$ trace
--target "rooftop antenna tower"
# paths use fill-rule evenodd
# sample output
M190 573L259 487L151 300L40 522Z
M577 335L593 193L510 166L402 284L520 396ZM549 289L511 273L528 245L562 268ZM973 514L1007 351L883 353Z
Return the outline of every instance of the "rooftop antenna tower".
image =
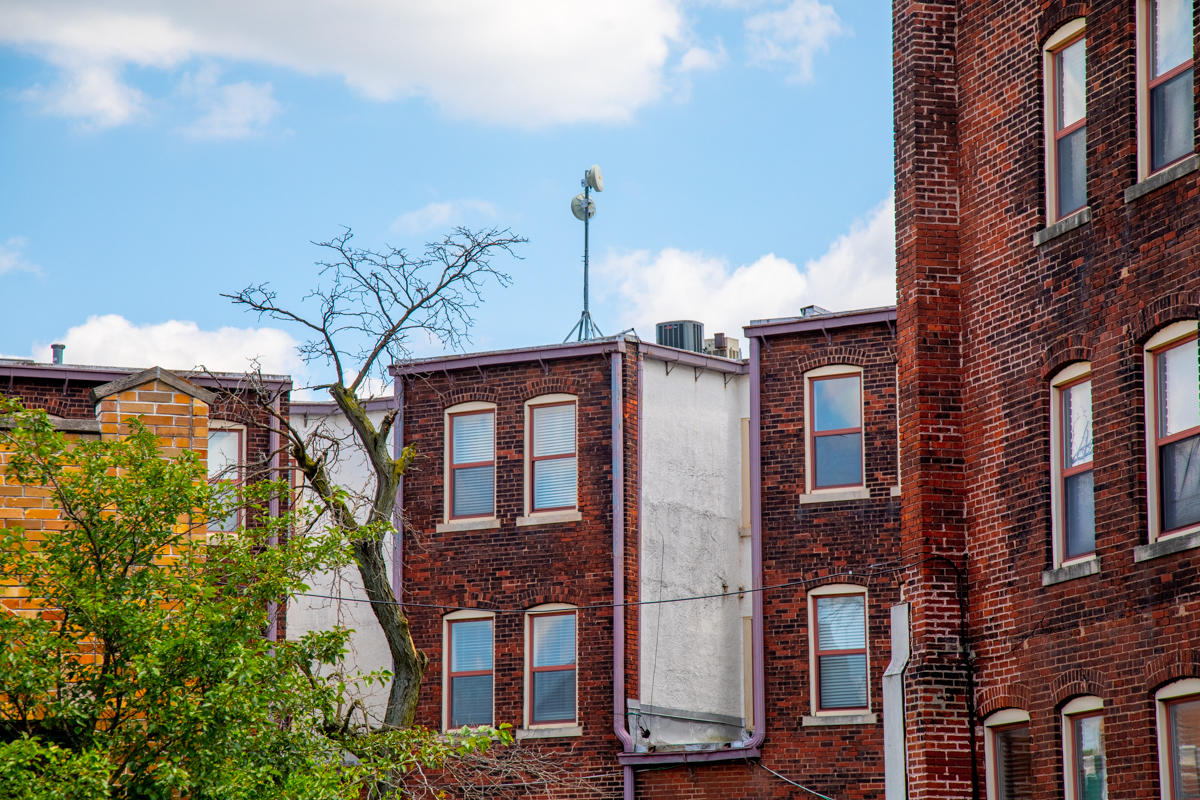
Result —
M604 183L601 171L598 165L594 165L587 169L581 182L584 192L576 195L571 202L571 208L573 215L584 223L584 247L583 260L584 270L583 293L583 310L580 318L564 340L569 341L574 337L578 342L601 337L602 333L592 320L589 309L588 275L589 271L589 221L596 211L596 205L589 195L592 190L599 192L603 190Z

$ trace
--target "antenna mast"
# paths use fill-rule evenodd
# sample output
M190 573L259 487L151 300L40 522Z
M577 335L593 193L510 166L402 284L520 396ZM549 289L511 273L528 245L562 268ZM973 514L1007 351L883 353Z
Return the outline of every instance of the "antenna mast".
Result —
M598 192L603 190L603 178L599 166L594 165L586 171L581 183L584 192L572 198L571 207L573 215L584 223L583 282L583 308L581 316L563 342L570 341L573 337L578 341L584 341L604 336L591 317L589 307L589 220L595 214L596 208L590 197L590 192L594 189Z

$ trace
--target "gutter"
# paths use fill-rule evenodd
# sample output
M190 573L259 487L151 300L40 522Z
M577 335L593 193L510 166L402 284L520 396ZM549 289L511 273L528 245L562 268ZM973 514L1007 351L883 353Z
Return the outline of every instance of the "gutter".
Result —
M270 455L269 480L274 480L278 479L280 468L280 435L278 418L281 412L279 394L275 394L272 401L273 415L270 422L268 443ZM270 620L270 625L267 635L267 639L272 642L278 641L278 624L279 604L273 601L268 604L268 616ZM269 501L268 513L271 518L278 519L280 512L280 504L278 495L273 493ZM268 545L275 548L278 544L278 535L271 535L268 540Z
M751 505L753 698L753 733L747 740L717 745L720 749L645 753L632 752L632 738L625 726L623 696L624 611L623 574L620 557L623 551L617 536L617 523L614 517L614 728L626 749L618 757L626 772L625 800L633 800L631 773L633 766L680 763L700 763L760 757L766 733L765 674L763 626L761 494L761 451L760 336L750 336L750 459ZM617 501L617 467L614 453L614 515ZM620 390L614 383L614 409L616 393ZM618 424L614 411L614 431Z
M393 535L392 572L392 587L394 596L400 608L403 609L402 598L403 566L403 524L404 477L402 473L398 479L395 503L392 516L392 520L395 531ZM404 447L404 393L402 379L399 375L393 379L393 407L396 411L396 416L393 422L393 458L399 459Z

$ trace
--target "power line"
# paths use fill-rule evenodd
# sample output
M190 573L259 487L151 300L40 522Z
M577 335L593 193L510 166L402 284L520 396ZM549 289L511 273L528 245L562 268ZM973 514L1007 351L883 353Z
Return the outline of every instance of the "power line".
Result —
M758 762L760 767L786 783L791 785L824 800L833 800L835 799L820 793L790 779L785 776Z

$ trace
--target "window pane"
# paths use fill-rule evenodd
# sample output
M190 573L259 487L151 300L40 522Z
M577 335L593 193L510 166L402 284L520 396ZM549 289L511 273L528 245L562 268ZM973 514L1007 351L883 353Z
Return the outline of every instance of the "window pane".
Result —
M456 728L466 725L490 725L492 721L492 675L487 675L452 678L450 728Z
M1200 522L1200 434L1163 446L1160 450L1161 464L1162 528L1165 532Z
M458 517L490 515L494 508L494 466L484 466L483 467L461 468L453 470L454 492L452 515Z
M1200 797L1200 699L1170 705L1171 766L1173 775L1174 800L1189 800Z
M1193 13L1191 0L1153 0L1151 15L1154 77L1162 75L1193 57L1193 30L1192 17Z
M1092 402L1090 381L1085 381L1070 387L1062 392L1064 432L1064 468L1071 468L1091 461L1093 457L1092 430Z
M812 381L812 398L814 405L814 430L819 431L844 429L860 427L861 411L861 403L859 390L860 376L848 376L843 378L817 379Z
M575 720L575 670L561 670L532 673L533 689L533 722L567 721Z
M1032 797L1032 768L1029 727L1023 725L996 731L994 735L996 766L996 780L998 800L1027 800Z
M1151 169L1156 170L1194 151L1194 130L1193 71L1189 69L1152 89L1150 94L1151 114Z
M815 484L817 488L834 486L861 485L862 478L861 434L854 433L815 437L814 441L815 453Z
M210 481L236 482L239 478L238 469L240 459L240 438L239 431L229 430L210 430L208 438L208 449L207 456L208 476ZM238 527L239 516L237 509L233 507L225 517L219 519L213 518L208 521L208 528L212 531L235 531ZM233 500L233 491L227 483L222 485L231 492L228 496L222 491L222 500Z
M1086 205L1086 126L1073 131L1057 140L1057 172L1058 206L1057 212L1060 217L1071 213Z
M1107 800L1106 786L1102 723L1102 718L1097 715L1072 719L1075 750L1075 768L1079 792L1078 800Z
M1086 117L1086 95L1085 91L1086 75L1086 39L1081 39L1054 54L1059 81L1057 103L1057 129L1061 130Z
M865 653L841 655L821 656L819 660L820 680L820 707L824 709L847 708L865 708L867 704L867 674Z
M533 652L533 666L538 667L571 665L575 663L575 614L558 614L547 616L536 616L532 618Z
M536 407L532 408L534 433L533 455L536 457L550 455L575 453L575 404L565 404L545 407Z
M1095 551L1094 496L1093 471L1088 470L1068 477L1064 481L1066 537L1064 558L1070 558Z
M494 413L471 414L453 417L453 449L454 463L458 464L490 461L494 460Z
M451 672L458 672L492 670L493 648L492 619L481 619L468 621L451 623Z
M576 459L572 457L533 462L534 481L533 500L534 509L557 508L570 508L575 506L577 497L576 482Z
M818 651L858 649L865 648L865 598L862 594L845 596L817 597L816 602L818 637Z
M1200 371L1197 360L1197 341L1193 340L1162 352L1157 356L1158 370L1158 394L1159 436L1167 436L1200 426Z

